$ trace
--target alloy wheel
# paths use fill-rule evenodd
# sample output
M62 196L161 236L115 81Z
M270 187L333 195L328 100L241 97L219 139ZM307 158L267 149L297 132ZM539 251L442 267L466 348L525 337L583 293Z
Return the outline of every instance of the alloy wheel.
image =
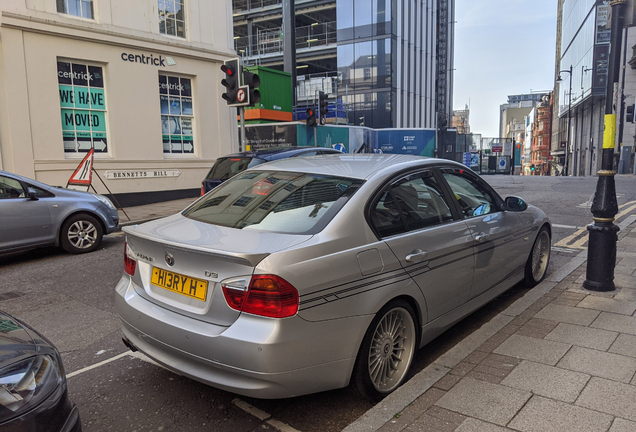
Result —
M544 230L539 233L532 252L532 275L534 280L538 282L542 279L546 272L549 259L550 247L550 239L548 231Z
M93 224L85 220L78 220L69 227L67 237L71 245L79 249L86 249L91 247L97 240L97 229Z
M388 311L378 323L372 338L368 359L368 372L372 383L376 390L382 393L387 393L395 389L402 381L409 368L415 348L415 327L412 316L407 310L398 307Z

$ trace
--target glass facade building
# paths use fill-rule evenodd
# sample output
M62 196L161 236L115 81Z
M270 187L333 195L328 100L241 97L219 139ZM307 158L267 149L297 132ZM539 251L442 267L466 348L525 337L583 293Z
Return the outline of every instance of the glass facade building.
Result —
M597 171L600 160L600 149L602 145L603 114L608 68L610 30L608 28L609 5L607 1L583 0L561 0L561 12L558 27L561 36L560 45L557 50L560 54L557 71L560 78L557 91L558 95L558 143L552 147L553 165L554 171L565 174L576 176L583 175L593 175ZM570 129L568 134L568 117L570 121Z
M377 128L399 127L432 128L436 126L438 106L438 93L443 93L443 112L450 123L452 113L452 92L454 0L336 0L320 3L320 13L308 6L313 2L296 0L296 47L298 83L297 94L298 106L311 103L318 82L318 90L326 92L332 101L340 100L347 123ZM282 68L282 45L273 45L273 41L280 42L283 15L281 3L262 5L233 0L236 48L239 55L267 67ZM438 11L441 7L445 11L443 28L449 33L440 38L438 32ZM328 30L323 33L311 30L334 27L335 39ZM437 63L445 65L440 79ZM262 49L266 44L274 50L266 52ZM442 92L437 88L441 78ZM438 40L443 40L443 47L438 46ZM438 62L440 55L444 57L444 62Z

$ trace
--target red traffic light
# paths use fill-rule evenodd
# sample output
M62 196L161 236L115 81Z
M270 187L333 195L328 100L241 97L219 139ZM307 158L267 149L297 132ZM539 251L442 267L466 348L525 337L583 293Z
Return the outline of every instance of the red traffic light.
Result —
M313 109L309 108L310 109L307 109L306 113L308 116L312 116L314 113Z
M230 76L233 76L235 72L233 69L224 64L224 65L221 66L221 70L225 73Z

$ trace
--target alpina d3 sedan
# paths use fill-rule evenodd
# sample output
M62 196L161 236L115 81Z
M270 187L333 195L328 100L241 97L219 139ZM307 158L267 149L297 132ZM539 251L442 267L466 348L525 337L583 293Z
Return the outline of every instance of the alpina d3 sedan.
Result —
M257 166L233 177L176 215L126 229L125 273L116 288L116 307L123 324L125 343L179 374L225 390L257 398L283 398L343 387L351 384L364 395L377 401L397 388L406 378L415 352L454 323L521 281L534 286L545 276L550 252L551 226L545 214L516 197L501 198L486 182L464 166L451 161L400 155L336 155L281 160Z

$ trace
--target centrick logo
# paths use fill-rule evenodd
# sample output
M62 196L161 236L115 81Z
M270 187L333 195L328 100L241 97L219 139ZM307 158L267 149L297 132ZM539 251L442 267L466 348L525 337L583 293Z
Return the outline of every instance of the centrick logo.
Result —
M165 58L160 55L159 57L155 57L151 54L150 56L144 55L145 54L137 55L129 54L124 52L121 55L122 60L130 62L140 63L144 64L148 64L158 66L174 65L177 63L170 57Z
M182 91L186 89L189 89L189 86L185 85L170 83L159 83L159 87L160 89L169 90L177 90L181 92Z
M92 74L87 73L82 71L66 72L68 71L58 71L58 77L63 78L71 78L75 80L78 80L91 81L94 79ZM96 72L95 77L96 78L102 78Z

